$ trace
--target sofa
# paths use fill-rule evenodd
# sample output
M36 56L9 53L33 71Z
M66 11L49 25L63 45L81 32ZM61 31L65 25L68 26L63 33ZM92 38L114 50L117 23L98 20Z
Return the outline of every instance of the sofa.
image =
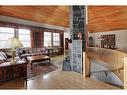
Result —
M25 59L28 57L26 56L32 56L36 55L34 56L39 55L46 55L51 56L51 53L50 53L48 48L44 47L40 48L17 48L16 51L16 56L17 56L22 59L26 58ZM3 50L0 52L4 52L6 54L7 58L5 60L1 60L0 58L0 63L4 62L5 61L9 61L11 57L11 53L8 53L8 50ZM53 49L53 54L57 55L61 54L61 47L55 47L51 48Z
M27 58L25 57L30 56L43 55L47 55L47 50L44 46L43 48L18 48L16 51L16 55L18 56L22 59L23 58Z

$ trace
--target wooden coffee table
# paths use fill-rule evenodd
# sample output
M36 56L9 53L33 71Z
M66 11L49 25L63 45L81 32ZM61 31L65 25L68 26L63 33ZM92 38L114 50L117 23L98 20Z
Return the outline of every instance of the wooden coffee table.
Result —
M31 64L31 68L32 70L32 66L34 62L42 62L48 60L50 65L50 61L51 61L49 56L43 55L38 55L36 56L31 56L27 57L28 62Z

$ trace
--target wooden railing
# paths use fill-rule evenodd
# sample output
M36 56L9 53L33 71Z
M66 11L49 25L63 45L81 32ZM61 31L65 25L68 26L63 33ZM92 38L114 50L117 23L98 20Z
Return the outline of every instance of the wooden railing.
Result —
M90 77L91 71L90 73L91 69L91 59L99 60L103 62L97 63L100 64L106 67L109 70L105 70L101 72L106 72L110 71L114 73L123 83L124 84L124 88L127 89L127 64L124 63L123 58L126 57L127 57L127 54L123 52L115 50L108 49L95 47L90 47L86 48L86 53L84 53L84 60L85 58L84 65L84 69L85 67L83 74L85 78L88 77Z

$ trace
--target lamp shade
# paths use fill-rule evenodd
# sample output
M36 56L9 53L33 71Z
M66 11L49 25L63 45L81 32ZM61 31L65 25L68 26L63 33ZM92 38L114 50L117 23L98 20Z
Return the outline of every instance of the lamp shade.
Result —
M14 49L20 47L22 47L22 45L20 41L18 41L20 40L14 37L13 38L9 38L7 42L5 44L5 48L10 48Z
M123 59L125 64L127 64L127 57L123 57L125 58Z

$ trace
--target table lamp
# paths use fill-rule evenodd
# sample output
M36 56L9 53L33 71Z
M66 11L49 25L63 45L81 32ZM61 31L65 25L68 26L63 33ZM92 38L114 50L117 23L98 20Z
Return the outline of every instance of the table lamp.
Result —
M12 59L11 63L15 63L16 62L15 58L15 54L16 48L21 47L22 47L22 45L18 38L12 37L14 38L9 38L7 42L5 43L5 47L8 48L10 48L12 52Z
M47 48L50 49L51 47L51 42L47 42L47 46L48 44Z
M125 64L127 64L127 57L123 57L125 58L123 59Z

